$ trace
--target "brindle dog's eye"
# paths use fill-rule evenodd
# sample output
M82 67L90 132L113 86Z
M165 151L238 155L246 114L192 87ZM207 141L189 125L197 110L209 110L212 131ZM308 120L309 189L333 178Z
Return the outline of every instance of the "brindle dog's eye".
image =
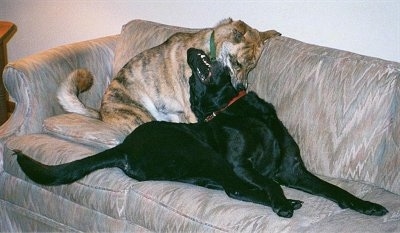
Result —
M233 29L233 33L235 42L239 43L243 38L243 33L242 33L235 29Z
M236 61L234 66L236 70L240 70L242 67L242 65L237 61Z

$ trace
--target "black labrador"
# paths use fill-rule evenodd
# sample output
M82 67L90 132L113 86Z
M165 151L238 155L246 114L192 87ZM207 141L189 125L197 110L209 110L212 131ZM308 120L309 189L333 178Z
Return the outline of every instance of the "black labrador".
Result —
M149 180L167 180L184 182L211 188L223 188L229 197L270 206L281 217L291 217L294 210L301 207L302 201L286 199L280 184L327 198L337 203L342 208L350 208L363 214L381 216L388 212L383 206L359 199L343 189L323 181L307 171L301 159L298 146L278 117L273 106L260 98L254 93L235 89L231 83L229 69L218 62L211 62L209 58L202 50L188 49L187 58L193 74L189 81L191 106L200 123L188 124L161 122L150 122L137 127L120 145L83 159L64 164L52 166L45 165L28 157L20 151L16 151L18 162L25 173L35 182L46 185L57 185L71 183L98 169L113 167L118 167L131 177L140 181Z

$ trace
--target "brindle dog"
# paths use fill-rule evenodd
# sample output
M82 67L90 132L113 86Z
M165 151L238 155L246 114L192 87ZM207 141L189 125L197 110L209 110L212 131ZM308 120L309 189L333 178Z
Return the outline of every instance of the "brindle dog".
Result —
M190 109L188 80L192 72L186 62L186 52L191 46L204 50L207 54L215 56L219 61L223 57L229 57L231 61L224 65L229 65L233 85L247 84L247 74L256 64L260 56L264 42L268 39L281 34L273 30L260 32L241 21L235 21L228 19L219 23L216 27L202 30L195 33L176 33L161 45L145 51L131 59L117 74L111 82L104 95L101 106L100 112L85 107L77 97L79 93L89 88L93 78L88 70L78 70L70 74L60 87L57 95L60 103L66 111L82 114L90 117L99 118L128 134L140 124L154 120L176 122L195 122L196 118Z
M278 117L273 106L261 99L253 92L238 91L231 83L230 70L219 62L211 64L206 54L200 50L188 49L188 62L194 74L190 79L190 101L193 110L201 123L188 124L165 122L149 122L138 127L127 137L123 143L113 148L89 157L62 165L50 166L42 164L17 151L18 161L23 171L35 182L47 185L57 185L71 183L98 169L112 167L119 167L129 176L138 180L168 180L179 181L216 189L220 184L229 197L245 201L249 201L269 206L281 217L291 217L294 210L301 207L302 201L286 199L280 184L327 198L337 203L342 208L350 208L364 214L381 216L387 213L386 209L381 205L362 200L342 189L318 178L307 171L301 159L298 146Z

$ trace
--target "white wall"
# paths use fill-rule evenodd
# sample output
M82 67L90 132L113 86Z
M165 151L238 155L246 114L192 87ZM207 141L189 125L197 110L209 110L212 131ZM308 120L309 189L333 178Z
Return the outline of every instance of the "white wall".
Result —
M400 0L309 0L305 1L293 0L246 1L228 0L135 0L116 0L112 1L86 0L0 0L0 20L12 21L18 26L18 30L8 45L9 62L14 60L59 45L119 33L122 25L132 19L139 18L180 26L195 27L207 27L212 26L222 19L228 17L239 19L260 30L275 29L287 36L306 42L350 51L389 60L400 62Z

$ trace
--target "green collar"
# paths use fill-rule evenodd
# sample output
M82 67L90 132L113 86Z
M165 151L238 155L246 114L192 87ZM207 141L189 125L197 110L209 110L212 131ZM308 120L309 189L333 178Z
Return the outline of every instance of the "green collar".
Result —
M212 31L210 38L210 59L211 61L215 61L216 59L216 48L214 36L214 31Z

